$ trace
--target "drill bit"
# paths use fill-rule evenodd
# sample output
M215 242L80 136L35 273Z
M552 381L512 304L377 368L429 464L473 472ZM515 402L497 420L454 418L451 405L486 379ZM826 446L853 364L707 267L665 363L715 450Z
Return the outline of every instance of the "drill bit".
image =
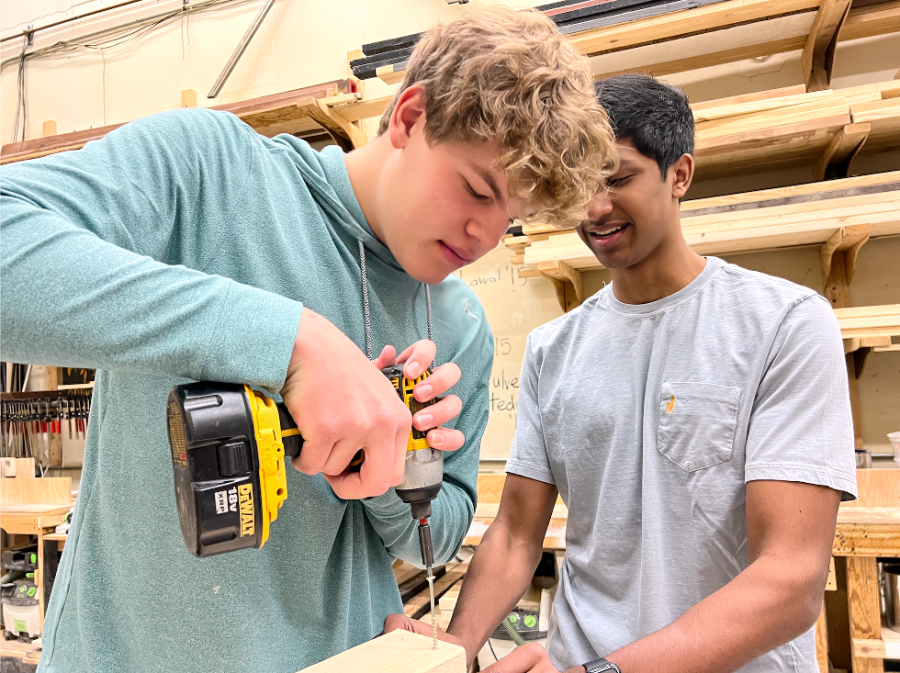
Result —
M427 571L427 579L429 584L433 641L433 649L437 651L438 647L437 627L435 601L434 578L432 567L434 563L432 542L430 528L427 517L421 517L418 522L419 524L418 529L423 562Z
M438 634L435 604L434 581L434 577L431 565L427 566L427 577L429 585L430 595L431 613L433 644L433 649L438 650Z

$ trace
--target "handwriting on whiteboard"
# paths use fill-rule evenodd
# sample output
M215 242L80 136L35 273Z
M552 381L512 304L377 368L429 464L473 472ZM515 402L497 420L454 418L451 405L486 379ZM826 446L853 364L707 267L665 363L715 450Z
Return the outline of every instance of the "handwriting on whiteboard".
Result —
M494 361L488 384L489 419L481 444L481 460L501 460L506 459L515 430L520 382L519 378L528 334L531 330L561 314L553 286L545 278L535 277L519 278L520 265L512 264L513 252L503 245L455 273L477 296L484 307L494 338Z

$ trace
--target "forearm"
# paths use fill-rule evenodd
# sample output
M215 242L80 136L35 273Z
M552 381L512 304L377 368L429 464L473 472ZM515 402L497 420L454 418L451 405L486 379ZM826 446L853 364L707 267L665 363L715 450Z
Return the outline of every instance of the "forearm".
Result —
M736 670L761 655L803 634L814 624L821 608L821 598L825 579L812 572L807 580L798 581L798 570L794 563L771 556L761 556L727 585L692 607L673 623L646 637L605 655L625 673L724 673Z
M282 383L298 329L302 305L284 297L180 266L170 266L112 244L50 212L14 196L2 196L2 303L3 357L13 361L77 366L259 384L276 392Z
M528 588L541 555L541 547L522 536L518 536L497 519L488 529L471 562L448 629L449 633L461 639L465 644L469 662L473 659L496 627L509 613Z

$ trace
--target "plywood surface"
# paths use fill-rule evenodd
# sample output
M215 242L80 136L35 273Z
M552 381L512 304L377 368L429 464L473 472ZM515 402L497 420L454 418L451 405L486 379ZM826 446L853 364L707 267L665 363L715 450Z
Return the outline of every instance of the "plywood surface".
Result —
M72 501L70 477L57 477L53 478L29 479L0 479L0 502L3 506L4 511L11 511L14 507L52 505L66 505Z
M900 468L895 469L858 469L856 473L859 498L856 500L841 504L841 512L848 512L855 509L857 517L865 510L884 508L894 508L900 517ZM859 309L841 309L845 311L855 311Z
M431 638L404 631L395 631L369 641L313 666L303 669L304 673L466 673L466 661L465 650L458 646L439 641L439 648L434 650Z

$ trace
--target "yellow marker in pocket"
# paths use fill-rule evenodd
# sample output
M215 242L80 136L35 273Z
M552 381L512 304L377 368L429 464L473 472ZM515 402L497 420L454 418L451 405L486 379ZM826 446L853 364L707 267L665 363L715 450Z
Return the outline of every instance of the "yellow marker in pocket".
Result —
M667 405L666 410L667 414L671 414L672 413L674 408L675 398L674 394L673 394L670 399L670 400Z

